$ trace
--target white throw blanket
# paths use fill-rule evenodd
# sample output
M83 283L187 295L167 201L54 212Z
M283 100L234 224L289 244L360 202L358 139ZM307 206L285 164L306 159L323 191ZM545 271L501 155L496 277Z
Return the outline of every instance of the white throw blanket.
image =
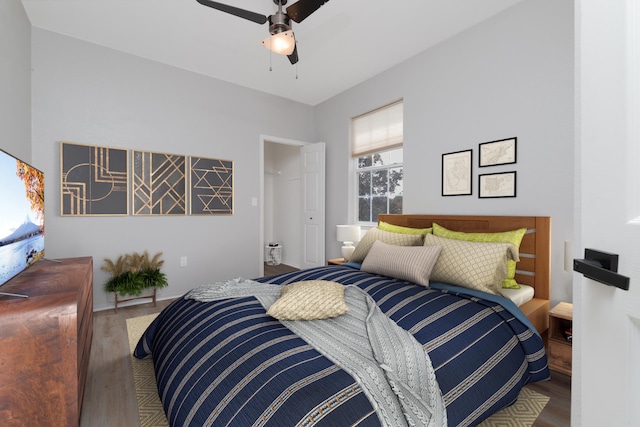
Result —
M390 427L407 426L447 426L445 406L429 356L411 334L398 326L383 313L368 294L356 286L345 286L345 299L350 310L345 314L331 319L306 321L280 321L287 327L355 378L362 387L374 406L383 425ZM191 291L185 298L206 302L227 298L253 296L267 309L279 298L281 286L268 284L238 278L232 280L206 285Z

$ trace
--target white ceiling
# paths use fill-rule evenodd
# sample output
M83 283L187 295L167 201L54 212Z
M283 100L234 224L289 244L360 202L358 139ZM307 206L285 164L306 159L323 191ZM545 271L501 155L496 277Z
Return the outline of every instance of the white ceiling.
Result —
M33 26L65 35L254 89L311 105L315 105L516 4L523 0L331 0L299 24L293 23L300 60L297 66L292 66L286 56L272 54L260 42L268 36L268 24L261 25L199 4L194 0L21 0ZM269 16L278 9L272 0L218 0L220 2Z

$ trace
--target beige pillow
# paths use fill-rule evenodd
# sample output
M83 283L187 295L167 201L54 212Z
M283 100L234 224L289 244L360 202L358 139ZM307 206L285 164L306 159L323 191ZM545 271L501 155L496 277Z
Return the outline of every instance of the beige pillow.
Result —
M341 283L321 280L298 281L287 285L282 288L280 298L268 309L267 314L279 320L312 320L332 318L342 315L348 311L348 307L344 299L344 287Z
M431 273L431 280L452 284L498 295L503 281L507 276L507 261L510 259L519 261L518 249L510 243L486 243L449 239L433 235L428 233L425 237L425 246L442 246L442 251Z
M432 224L434 235L451 239L481 242L510 243L519 248L522 240L527 230L526 228L522 228L504 232L487 232L483 233L475 232L461 232L449 230L436 223ZM520 287L514 279L516 271L516 262L509 259L508 266L508 274L502 283L502 288L511 288L518 289Z
M362 271L378 274L412 282L427 286L429 285L429 277L441 251L441 247L437 246L422 246L418 247L412 246L408 247L389 245L380 241L375 241L363 262L361 268Z
M377 240L383 241L385 243L398 246L413 246L422 245L423 241L422 235L405 234L383 231L377 228L371 228L365 235L356 247L349 261L358 263L362 263L374 242Z

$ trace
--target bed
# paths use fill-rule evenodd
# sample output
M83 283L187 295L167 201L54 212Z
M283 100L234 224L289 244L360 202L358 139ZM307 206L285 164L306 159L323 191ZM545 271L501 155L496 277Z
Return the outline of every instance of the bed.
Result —
M550 379L541 332L545 332L549 298L549 263L550 221L549 217L416 215L380 215L380 222L413 229L430 228L434 222L450 230L468 233L497 233L526 227L520 246L514 279L535 289L533 297L519 307L507 298L446 283L428 281L427 285L363 270L366 263L321 267L252 280L238 278L195 289L165 308L142 336L133 355L139 358L153 358L159 394L171 426L348 426L477 425L497 411L514 403L524 384ZM277 310L285 299L299 315L298 302L314 309L343 310L317 320L291 320ZM430 257L436 264L443 254ZM421 247L410 253L427 253ZM384 246L383 250L406 250Z
M526 227L527 231L522 240L519 249L520 260L517 264L515 279L518 283L530 286L534 289L534 297L519 308L529 319L539 333L543 334L548 328L548 313L550 309L550 260L551 218L546 216L472 216L450 215L403 214L405 215L379 215L379 220L387 222L392 224L414 228L422 228L429 227L435 222L449 229L464 232L479 232L483 233L500 232Z

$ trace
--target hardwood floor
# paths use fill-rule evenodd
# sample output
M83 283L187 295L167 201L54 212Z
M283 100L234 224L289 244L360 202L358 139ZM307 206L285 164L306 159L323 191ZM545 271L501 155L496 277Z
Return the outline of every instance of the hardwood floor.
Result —
M571 425L570 421L571 409L571 377L551 370L551 381L533 383L526 386L528 388L551 398L533 425L533 427L567 427Z
M159 312L171 302L170 300L158 301L156 307L149 303L126 307L119 307L117 314L114 310L99 311L94 313L94 330L92 347L80 425L82 427L139 427L138 411L132 372L132 366L125 319Z
M264 265L264 273L265 277L279 274L286 273L299 270L299 269L294 267L283 264L275 265L268 265L266 262Z
M153 307L151 303L119 308L118 313L113 310L94 312L94 330L92 348L80 426L85 427L138 427L139 425L135 392L126 326L126 319L158 312L169 304L171 300L157 301L157 306ZM526 386L551 398L533 426L537 427L562 427L570 425L570 392L571 382L570 377L553 372L551 380ZM282 264L277 266L265 266L265 275L270 275L297 270Z

